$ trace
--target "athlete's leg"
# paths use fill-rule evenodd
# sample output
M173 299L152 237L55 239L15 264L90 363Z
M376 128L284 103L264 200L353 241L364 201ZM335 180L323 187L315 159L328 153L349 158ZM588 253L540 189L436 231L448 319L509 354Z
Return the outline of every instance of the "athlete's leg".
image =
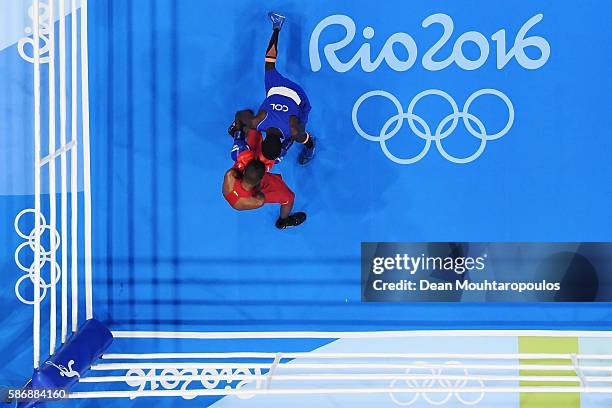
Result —
M276 29L273 32L269 42L265 57L265 70L275 69L276 60L277 56L277 52L278 40L280 30Z
M306 132L307 139L302 143L304 146L298 158L299 164L304 165L311 161L315 157L316 143L316 139L312 136L311 136L309 132Z
M298 117L299 120L306 125L307 121L308 123L309 114L312 108L310 104L309 100L305 92L300 88L301 92L300 95L301 99L300 110L300 114Z
M284 182L279 174L266 173L263 178L260 184L261 191L265 198L265 203L276 203L280 204L280 214L275 224L277 228L282 229L293 227L299 225L304 222L306 218L306 214L302 212L291 213L295 199L295 195Z
M298 158L299 164L304 165L309 162L314 158L316 145L316 141L314 137L307 131L306 132L305 123L301 121L295 116L291 116L290 121L293 129L297 130L297 135L292 137L293 139L304 146Z
M293 208L295 197L294 192L289 189L282 179L281 175L267 173L264 177L260 184L261 190L264 195L266 202L275 202L280 204L280 209L279 220L286 220L290 215Z
M290 202L285 204L281 204L279 218L282 219L286 219L291 213L291 211L293 207L293 201Z
M285 17L277 13L271 12L268 14L273 24L273 32L270 39L266 52L265 59L265 70L274 69L277 57L278 47L278 40L279 34L283 24Z

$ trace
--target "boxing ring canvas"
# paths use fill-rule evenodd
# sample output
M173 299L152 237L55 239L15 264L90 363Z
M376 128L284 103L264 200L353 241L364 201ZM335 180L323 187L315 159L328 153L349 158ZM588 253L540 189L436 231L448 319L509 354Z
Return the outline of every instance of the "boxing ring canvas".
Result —
M360 254L361 242L539 242L610 241L611 218L609 109L611 52L608 2L464 1L307 2L193 1L10 0L0 28L0 163L1 262L5 284L1 289L0 385L17 387L87 319L95 316L113 331L114 344L73 389L67 406L144 406L153 403L165 406L404 406L601 407L612 402L612 321L609 304L572 298L556 303L361 303ZM223 173L232 165L227 127L238 109L256 108L263 97L263 55L271 29L265 14L272 8L288 16L279 41L278 70L303 85L313 106L308 125L319 143L313 163L299 167L295 146L277 169L296 194L296 209L308 212L308 220L296 229L277 231L275 206L239 213L229 207L220 193Z

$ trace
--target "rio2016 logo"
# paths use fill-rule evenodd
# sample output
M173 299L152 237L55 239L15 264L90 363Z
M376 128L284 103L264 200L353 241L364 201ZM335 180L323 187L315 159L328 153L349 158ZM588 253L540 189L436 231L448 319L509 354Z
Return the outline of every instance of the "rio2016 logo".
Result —
M360 62L362 70L366 72L374 72L384 60L390 68L396 71L406 71L413 67L418 57L418 46L411 35L401 32L395 33L388 38L378 56L372 61L370 44L366 43L362 45L354 56L345 64L335 54L352 42L356 33L356 25L350 17L345 15L333 15L325 18L315 26L310 39L309 52L311 68L315 73L321 69L321 60L319 52L319 40L323 31L330 26L339 25L345 29L346 35L342 40L323 46L323 52L331 68L337 72L347 72ZM464 70L474 70L483 66L489 57L491 47L487 38L477 31L469 31L460 35L454 43L451 55L441 61L433 58L450 39L454 30L454 23L451 17L445 14L434 14L424 19L422 23L424 29L438 23L444 28L441 38L422 56L422 67L430 71L438 71L446 68L454 63ZM546 63L550 55L550 45L545 38L538 36L527 36L529 30L543 19L543 14L537 14L528 20L517 33L513 46L509 50L506 41L506 32L503 28L491 36L496 48L497 68L502 69L514 58L525 69L538 69ZM474 43L479 49L479 57L475 59L468 59L461 50L466 43ZM404 47L408 54L407 59L401 60L395 54L393 48L396 45ZM361 31L365 40L373 39L375 32L372 27L367 26ZM540 56L532 60L524 50L529 47L536 47L540 52Z
M425 90L418 94L405 112L394 95L384 90L369 90L356 100L352 110L352 121L356 132L367 140L379 142L384 153L389 159L399 164L412 164L422 159L433 141L444 158L455 163L468 163L481 156L487 141L498 139L508 133L514 121L514 106L504 92L489 87L474 92L462 110L458 109L452 97L444 91L436 89ZM443 28L442 36L423 54L420 60L423 68L429 71L440 71L454 64L463 70L470 71L479 69L489 60L491 53L495 54L497 70L501 70L513 59L522 67L529 70L538 69L545 65L550 56L550 44L545 38L528 33L543 19L543 14L537 14L525 22L516 35L512 44L507 44L506 29L500 29L491 36L492 44L485 35L477 31L469 31L461 34L452 44L452 52L447 56L440 55L442 48L451 41L454 30L454 22L449 15L438 13L429 16L421 22L424 29L437 24ZM373 58L372 46L366 41L349 60L343 63L336 54L352 42L357 34L354 20L345 15L331 15L322 20L314 27L309 44L309 55L312 72L317 72L322 69L320 36L330 26L341 26L347 32L342 40L322 46L323 54L331 69L339 73L347 72L360 63L361 70L368 73L374 72L384 63L392 70L400 72L411 70L419 58L419 49L413 37L407 33L397 32L386 40L380 52ZM499 97L507 106L509 115L506 126L498 133L488 134L481 119L466 111L470 103L478 95L491 94ZM357 119L357 113L362 102L372 96L384 96L396 105L398 114L389 119L376 135L369 135L363 131ZM390 152L385 142L398 132L404 120L408 120L410 129L420 138L426 141L425 149L415 157L403 159ZM427 95L437 95L449 101L453 111L437 126L428 126L423 119L413 114L411 109L416 101ZM455 130L458 119L462 119L467 130L481 142L476 152L466 157L458 158L446 153L440 142ZM477 58L469 58L463 54L464 44L473 43L478 49ZM364 40L371 40L375 34L374 28L367 26L361 31ZM403 59L398 57L394 51L394 47L404 47L407 56ZM528 48L538 50L537 57L525 53ZM419 131L414 125L416 120L425 131ZM451 129L442 130L450 121ZM469 123L476 124L477 130Z

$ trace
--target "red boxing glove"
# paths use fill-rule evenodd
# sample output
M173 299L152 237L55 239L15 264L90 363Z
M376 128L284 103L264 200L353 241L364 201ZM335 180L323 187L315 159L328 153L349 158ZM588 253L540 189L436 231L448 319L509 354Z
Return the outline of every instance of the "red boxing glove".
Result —
M266 158L260 154L258 158L256 157L256 153L251 150L247 150L242 152L238 155L237 159L233 167L234 168L240 171L243 171L247 164L251 161L257 158L259 160L263 162L265 166L267 172L269 172L275 163L274 160L270 160Z
M254 152L250 150L246 150L246 151L241 152L238 156L233 168L240 170L238 171L243 171L246 166L251 160L255 159L255 154Z

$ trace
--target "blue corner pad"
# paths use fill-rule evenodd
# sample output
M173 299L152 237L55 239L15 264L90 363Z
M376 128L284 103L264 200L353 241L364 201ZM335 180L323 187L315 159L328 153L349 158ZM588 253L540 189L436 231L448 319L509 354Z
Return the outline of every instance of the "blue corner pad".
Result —
M25 388L38 389L62 389L68 391L77 383L79 378L87 372L91 366L111 345L113 338L109 329L96 319L90 319L85 322L59 349L34 371L33 376ZM18 402L17 408L31 408L36 406L42 401L36 400Z

